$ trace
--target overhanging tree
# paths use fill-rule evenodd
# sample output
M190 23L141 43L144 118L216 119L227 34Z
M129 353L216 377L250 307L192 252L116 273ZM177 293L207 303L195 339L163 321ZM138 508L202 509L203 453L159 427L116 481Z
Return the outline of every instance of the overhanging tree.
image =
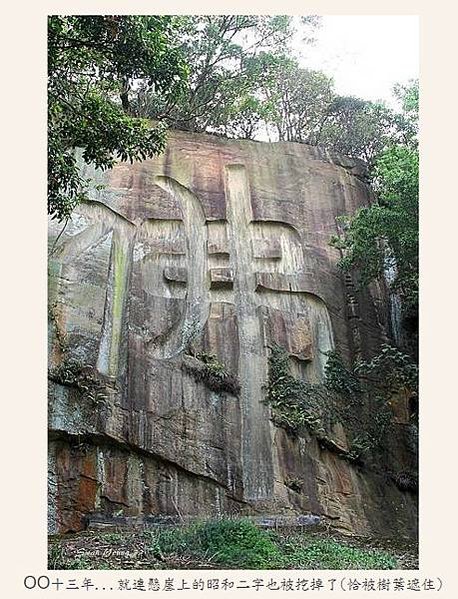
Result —
M154 156L163 150L165 142L165 127L160 122L154 126L146 121L132 116L130 102L131 87L141 81L167 98L176 98L182 93L188 72L183 56L175 44L173 35L178 23L174 17L164 16L50 16L48 22L48 213L61 221L67 219L76 205L85 195L88 183L79 173L75 149L80 147L83 160L105 170L112 167L116 159L135 161Z

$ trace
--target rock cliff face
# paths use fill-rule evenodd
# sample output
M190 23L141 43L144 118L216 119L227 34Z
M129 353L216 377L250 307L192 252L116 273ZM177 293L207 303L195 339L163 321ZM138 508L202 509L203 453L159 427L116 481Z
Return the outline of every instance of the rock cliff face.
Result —
M315 514L328 519L341 529L358 533L416 529L415 498L377 470L364 468L341 457L349 447L345 429L339 422L333 429L335 446L323 447L311 433L292 434L272 423L266 398L269 346L276 344L288 352L292 370L298 378L314 382L322 380L327 351L337 348L347 363L373 355L387 335L387 312L383 289L375 288L360 292L336 269L339 253L327 244L337 231L336 216L352 212L371 199L362 164L303 145L224 140L212 136L172 133L166 152L159 158L131 165L119 163L110 173L85 173L104 187L93 193L91 201L80 205L60 237L60 225L50 222L49 295L50 369L49 413L49 525L51 533L81 530L92 516L215 515L224 513ZM389 458L399 471L409 463L403 429L406 419L399 418Z

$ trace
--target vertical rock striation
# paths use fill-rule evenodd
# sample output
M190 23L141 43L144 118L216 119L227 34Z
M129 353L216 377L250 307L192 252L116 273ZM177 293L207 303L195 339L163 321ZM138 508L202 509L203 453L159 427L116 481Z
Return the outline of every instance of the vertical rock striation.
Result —
M50 257L49 524L51 532L83 529L90 518L214 515L225 513L294 514L313 513L331 520L339 529L358 533L397 530L416 531L416 506L413 494L399 489L385 473L362 467L342 457L349 445L343 423L335 424L333 444L325 447L307 430L296 436L273 424L266 400L269 346L278 345L288 353L294 376L310 382L322 381L328 351L337 348L348 365L360 356L370 358L386 338L388 307L381 287L357 292L335 267L340 255L327 242L337 232L336 216L351 213L371 200L361 164L305 145L224 140L210 135L172 133L165 155L133 165L120 163L111 171L85 173L104 187L78 208L59 240L59 225L50 222ZM389 458L397 471L407 467L411 460L401 422Z

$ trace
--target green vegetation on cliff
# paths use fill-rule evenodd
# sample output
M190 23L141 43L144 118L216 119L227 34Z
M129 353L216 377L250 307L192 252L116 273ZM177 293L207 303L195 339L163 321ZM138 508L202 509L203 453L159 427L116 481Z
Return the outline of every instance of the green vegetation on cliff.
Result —
M382 456L392 430L393 414L389 406L390 399L402 389L414 395L418 394L418 367L409 356L389 345L383 345L379 354L369 361L363 361L352 369L346 368L338 352L328 352L324 383L309 383L292 375L288 353L279 346L271 346L269 358L269 374L266 401L270 406L272 422L294 436L301 436L306 430L318 439L320 445L336 453L342 458L362 464L371 464ZM338 422L342 425L350 445L348 450L335 440L335 427ZM414 479L415 475L410 473L392 474L401 481ZM413 491L414 483L407 488ZM416 447L411 448L416 454Z
M376 156L371 174L372 183L377 198L371 205L361 208L353 216L341 216L341 232L331 240L331 244L342 251L340 266L344 272L354 272L360 286L366 286L377 279L385 279L391 293L400 297L404 327L413 341L410 348L415 355L418 310L419 258L419 159L417 138L418 124L418 81L397 89L397 95L403 107L398 119L400 137L393 136Z

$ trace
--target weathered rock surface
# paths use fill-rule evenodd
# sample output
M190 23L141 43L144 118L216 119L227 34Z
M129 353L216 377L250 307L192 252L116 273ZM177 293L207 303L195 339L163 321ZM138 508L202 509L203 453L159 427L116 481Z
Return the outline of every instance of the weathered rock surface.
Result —
M91 201L80 206L56 243L61 227L50 222L50 256L49 525L51 532L83 529L88 518L212 515L231 513L310 515L330 519L339 529L359 533L401 530L411 534L416 528L416 508L414 495L400 490L387 476L345 461L338 453L347 451L345 431L336 425L334 443L337 450L321 447L312 435L293 437L273 424L265 400L268 346L274 342L288 350L295 373L307 381L322 379L327 351L337 347L348 364L358 357L370 357L387 337L387 311L383 288L358 291L335 268L340 254L327 243L337 231L336 216L350 214L371 199L361 163L300 144L245 142L177 132L171 135L166 153L156 159L132 165L120 164L107 173L87 173L105 188L94 192ZM237 391L213 390L185 364L187 357L212 354L238 384ZM410 465L401 421L389 460L398 471Z

